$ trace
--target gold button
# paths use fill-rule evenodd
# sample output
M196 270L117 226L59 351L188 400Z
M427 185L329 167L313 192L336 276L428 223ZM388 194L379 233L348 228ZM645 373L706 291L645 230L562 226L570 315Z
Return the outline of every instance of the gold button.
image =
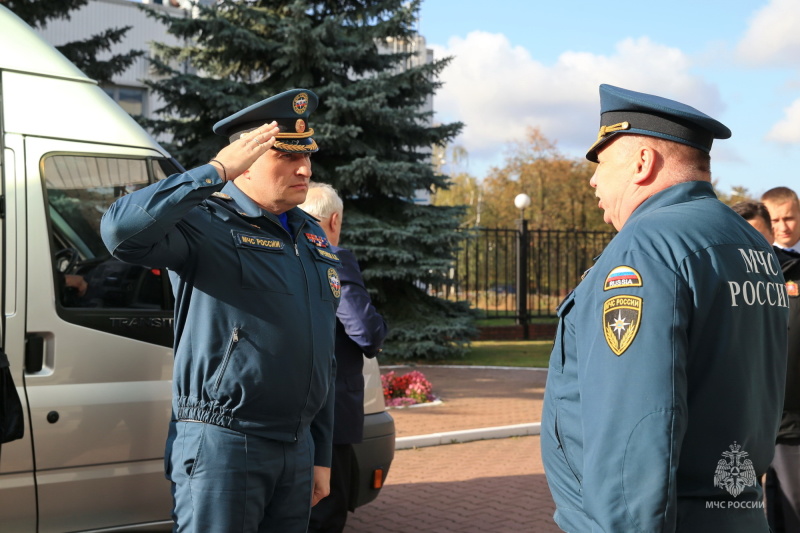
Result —
M205 183L212 183L212 181L213 180L209 179L204 180L207 182Z

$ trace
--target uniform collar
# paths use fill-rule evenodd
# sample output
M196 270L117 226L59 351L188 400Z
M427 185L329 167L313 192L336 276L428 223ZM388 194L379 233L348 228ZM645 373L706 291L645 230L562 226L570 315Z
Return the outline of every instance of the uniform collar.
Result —
M234 201L237 210L241 215L256 218L268 213L268 211L264 210L255 202L235 185L233 181L229 181L223 188L221 192L230 196Z
M277 216L261 207L241 190L230 180L223 188L221 192L230 196L233 200L236 209L240 215L252 218L265 217L280 225L281 224ZM299 228L302 222L308 220L315 221L315 219L297 207L294 207L286 212L290 225Z
M625 227L633 223L640 217L650 212L660 208L696 200L711 198L717 199L711 183L704 181L689 181L672 186L657 193L643 202L632 214L626 222Z

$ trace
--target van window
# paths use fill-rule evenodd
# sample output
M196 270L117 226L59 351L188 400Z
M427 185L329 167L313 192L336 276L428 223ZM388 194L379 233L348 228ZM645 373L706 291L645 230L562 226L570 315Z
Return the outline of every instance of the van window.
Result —
M156 265L145 267L124 263L112 257L105 247L100 235L100 222L103 215L116 199L177 171L169 161L153 159L132 159L83 155L58 155L47 156L43 162L51 240L57 307L59 314L68 321L105 330L112 324L120 325L134 317L144 324L141 319L149 317L171 317L174 304L166 270ZM101 320L103 314L113 316L114 320Z

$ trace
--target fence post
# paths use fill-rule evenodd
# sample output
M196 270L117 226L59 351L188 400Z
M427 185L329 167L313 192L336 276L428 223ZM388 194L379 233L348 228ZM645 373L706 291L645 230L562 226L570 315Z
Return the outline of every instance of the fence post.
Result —
M527 224L527 220L521 218L518 222L517 245L516 285L517 301L517 323L522 326L523 332L523 339L529 340L528 323L528 275L527 271L528 261L527 262L529 241Z

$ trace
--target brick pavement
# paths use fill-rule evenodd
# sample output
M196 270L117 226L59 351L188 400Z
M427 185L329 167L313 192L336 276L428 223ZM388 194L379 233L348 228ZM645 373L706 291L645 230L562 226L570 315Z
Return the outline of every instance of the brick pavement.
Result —
M560 531L552 521L554 506L548 490L540 458L539 436L489 440L397 451L384 488L377 499L350 515L345 533L448 533L452 532L467 533L554 533ZM422 366L416 368L426 375L443 401L442 405L390 411L396 423L398 437L539 421L546 372L525 369L507 370ZM407 372L410 368L393 369L399 374Z
M349 518L345 533L532 533L555 533L560 531L552 520L554 508L542 469L539 450L539 436L491 440L398 451L384 488L376 501L358 509Z

